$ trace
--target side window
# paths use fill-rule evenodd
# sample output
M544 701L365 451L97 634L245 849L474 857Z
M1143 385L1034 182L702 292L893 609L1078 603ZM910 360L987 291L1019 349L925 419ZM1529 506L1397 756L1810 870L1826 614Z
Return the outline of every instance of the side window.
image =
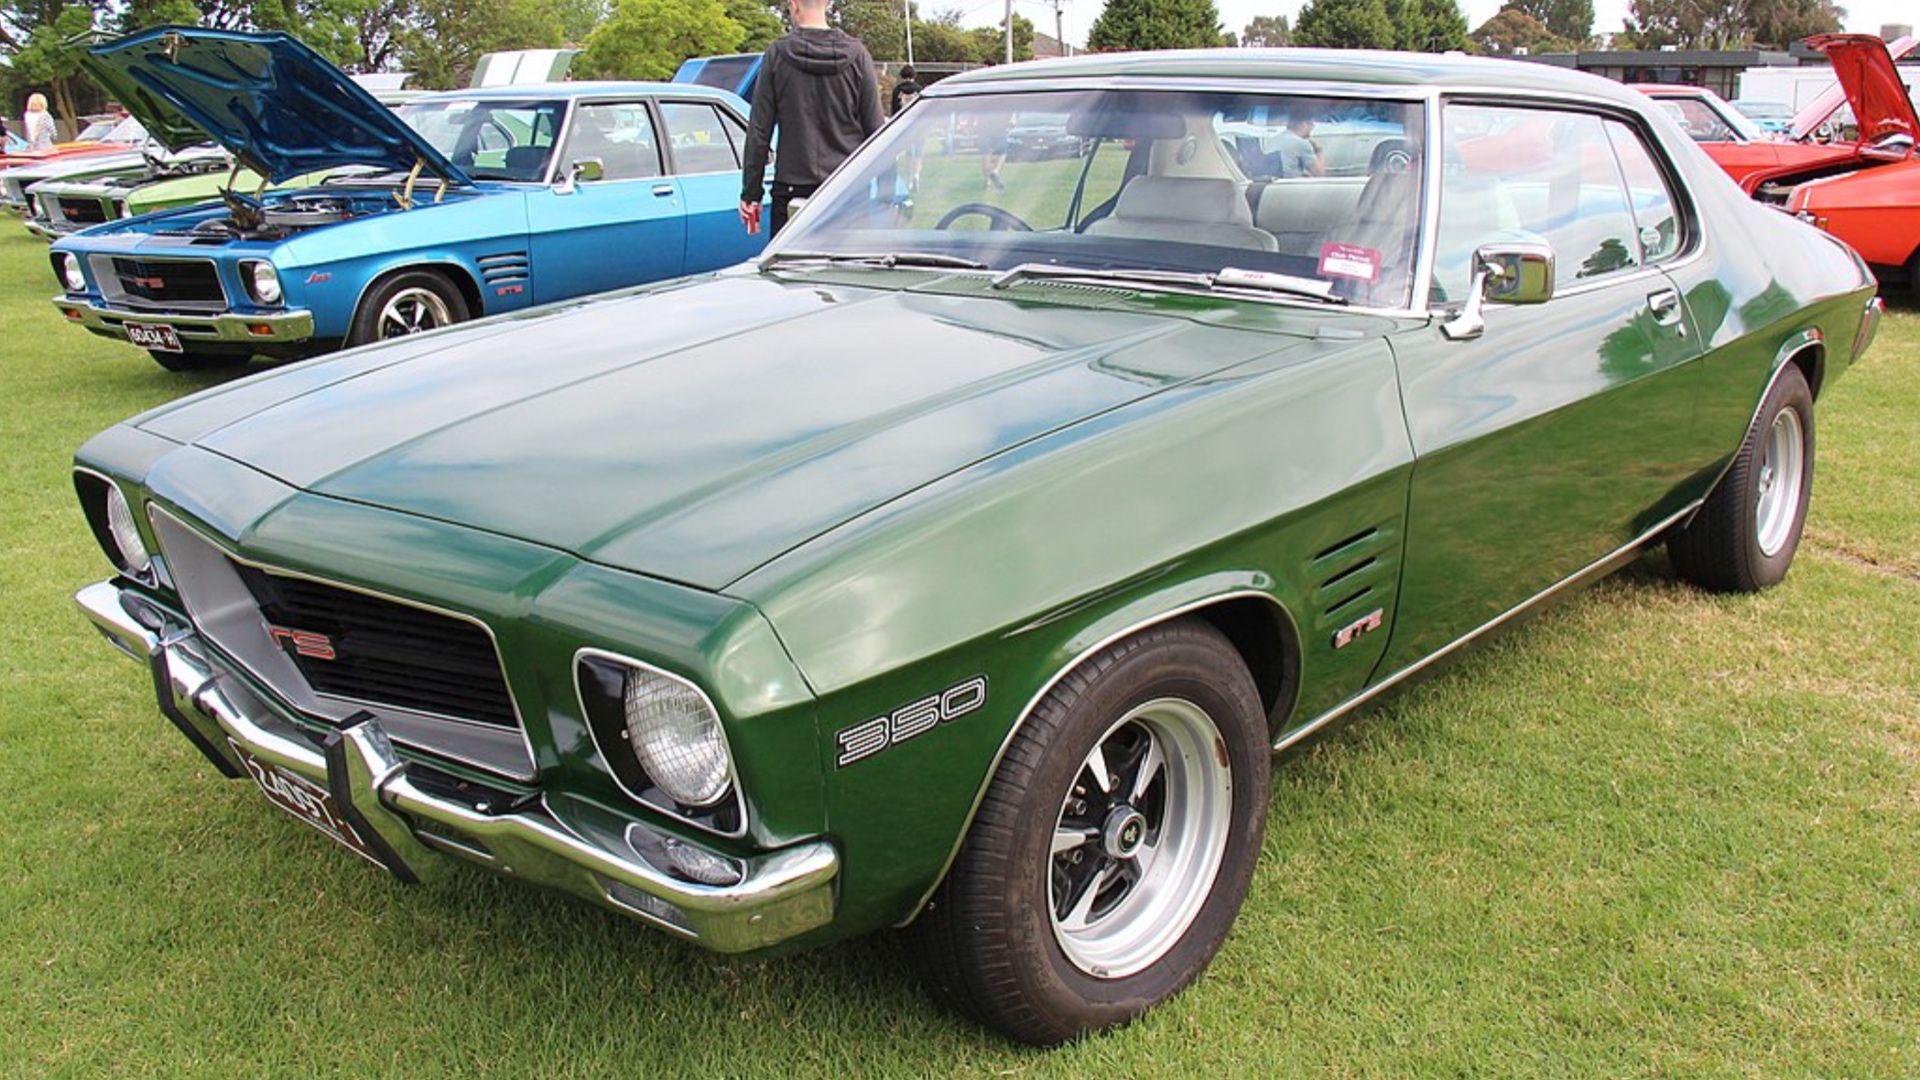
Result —
M603 182L656 177L662 174L658 144L649 112L642 102L588 104L579 106L574 117L566 155L566 168L583 160L596 159L601 162Z
M1638 228L1637 236L1643 263L1654 264L1670 259L1680 250L1684 238L1675 199L1665 177L1651 156L1644 142L1624 123L1608 120L1606 126L1625 179L1627 192Z
M710 104L685 102L663 102L661 108L671 147L676 172L688 175L738 170L741 164L718 111Z
M1696 141L1728 141L1735 137L1731 127L1705 102L1696 98L1663 98L1664 104L1672 107L1682 128Z
M1557 288L1640 265L1636 227L1604 122L1593 114L1534 109L1449 105L1445 113L1445 148L1434 274L1435 302L1463 301L1470 283L1472 252L1483 244L1504 240L1546 242L1555 254Z

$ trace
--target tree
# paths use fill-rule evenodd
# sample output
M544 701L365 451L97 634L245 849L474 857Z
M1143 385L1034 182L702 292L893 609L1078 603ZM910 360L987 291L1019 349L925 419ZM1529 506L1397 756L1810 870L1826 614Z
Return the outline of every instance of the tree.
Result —
M1005 21L996 26L988 28L975 28L969 31L973 42L972 63L999 63L1005 60ZM1033 59L1032 46L1035 26L1026 17L1016 13L1013 17L1014 61ZM919 42L916 38L916 53L919 48ZM916 25L916 34L920 31Z
M1394 47L1395 33L1383 0L1309 0L1294 24L1293 39L1296 44L1318 47L1388 49Z
M1110 0L1089 31L1088 47L1095 51L1145 50L1218 47L1221 43L1222 27L1213 0Z
M1553 35L1577 44L1584 44L1591 37L1594 18L1593 0L1509 0L1501 10L1517 9L1543 24ZM1696 3L1700 0L1686 0Z
M1529 54L1548 52L1572 51L1575 45L1553 34L1542 21L1511 5L1500 11L1472 32L1471 43L1476 51L1491 55L1516 55L1523 49Z
M611 16L589 35L585 50L575 61L575 72L586 78L667 79L687 57L734 51L747 32L729 16L721 0L618 0Z
M786 22L762 0L724 0L726 15L743 28L744 37L734 48L741 52L761 52L786 32Z
M1672 45L1682 48L1726 49L1746 47L1757 43L1784 47L1806 34L1838 29L1845 12L1829 0L1726 0L1718 5L1695 0L1632 0L1622 36L1635 47L1649 49Z
M1441 52L1466 49L1469 45L1465 17L1460 11L1456 0L1385 0L1384 5L1393 33L1393 48L1406 51L1427 52Z
M1840 31L1846 12L1829 0L1754 0L1750 9L1752 38L1755 43L1784 49L1800 39L1816 34Z
M441 89L467 86L480 58L488 52L512 49L557 47L562 44L559 24L549 3L538 0L413 0L404 25L395 31L393 54L403 68L413 73L412 85L422 88Z
M1283 47L1291 44L1292 33L1287 15L1263 16L1255 17L1245 25L1240 36L1240 42L1243 47Z
M861 41L874 60L881 61L899 61L905 59L905 11L901 0L835 0L829 11L829 23ZM916 39L916 54L919 43Z

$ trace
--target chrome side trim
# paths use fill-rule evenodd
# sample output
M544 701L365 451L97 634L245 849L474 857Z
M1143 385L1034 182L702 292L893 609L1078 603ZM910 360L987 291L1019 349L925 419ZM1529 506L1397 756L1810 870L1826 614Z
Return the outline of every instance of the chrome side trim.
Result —
M1696 500L1610 553L1482 624L1466 634L1364 689L1310 721L1282 735L1272 746L1275 754L1295 745L1337 718L1365 704L1386 691L1538 605L1565 591L1603 577L1628 563L1664 531L1692 514L1702 504Z
M524 715L494 632L488 624L474 616L425 603L245 558L157 503L146 501L149 518L158 513L233 561L275 575L304 580L447 617L476 626L488 636L513 710L528 769L520 773L504 770L495 765L475 761L442 748L402 739L399 743L491 773L524 782L534 779L538 773L538 757L527 731ZM405 708L393 704L318 693L308 688L315 697L389 710L492 731L500 728L460 717ZM275 683L224 646L218 646L263 686L273 687ZM195 629L205 636L178 581L174 583ZM331 722L329 717L317 716L324 721ZM169 573L173 565L169 559Z
M953 844L937 875L906 917L894 925L905 926L914 920L943 881L955 860L1004 755L1037 706L1056 685L1094 655L1114 644L1141 631L1200 609L1235 599L1256 598L1267 601L1292 626L1293 620L1280 601L1271 594L1257 589L1239 589L1194 600L1137 621L1104 637L1078 653L1051 676L1029 700L1017 716L994 755Z
M647 800L624 784L609 764L606 771L619 789L637 804L671 815L676 823L692 826L715 835L738 838L747 834L748 812L723 716L705 690L694 681L633 657L594 647L581 647L573 654L570 673L581 720L598 755L604 763L611 759L599 741L587 711L579 678L580 661L591 656L644 671L692 689L719 723L722 741L732 775L731 790L739 810L739 828L733 831L715 829L697 820L687 818Z

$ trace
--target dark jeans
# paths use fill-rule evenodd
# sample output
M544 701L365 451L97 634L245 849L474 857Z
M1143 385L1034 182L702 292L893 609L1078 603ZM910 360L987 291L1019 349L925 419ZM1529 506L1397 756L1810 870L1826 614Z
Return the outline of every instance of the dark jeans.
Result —
M790 204L793 199L805 199L810 197L817 191L818 185L794 185L775 182L771 187L771 203L769 213L769 237L775 236L785 225L790 214Z

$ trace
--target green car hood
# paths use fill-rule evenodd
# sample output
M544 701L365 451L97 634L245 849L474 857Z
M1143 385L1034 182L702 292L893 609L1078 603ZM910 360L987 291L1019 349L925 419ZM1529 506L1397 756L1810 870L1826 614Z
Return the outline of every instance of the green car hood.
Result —
M1030 301L1064 292L1048 287L997 294L978 278L935 291L880 291L803 274L784 280L737 272L693 283L574 305L566 313L493 321L292 368L186 400L135 421L145 430L234 459L303 490L494 531L625 569L716 590L827 529L945 475L1049 432L1299 340L1173 316L1097 294L1072 306ZM933 277L893 272L888 283Z

